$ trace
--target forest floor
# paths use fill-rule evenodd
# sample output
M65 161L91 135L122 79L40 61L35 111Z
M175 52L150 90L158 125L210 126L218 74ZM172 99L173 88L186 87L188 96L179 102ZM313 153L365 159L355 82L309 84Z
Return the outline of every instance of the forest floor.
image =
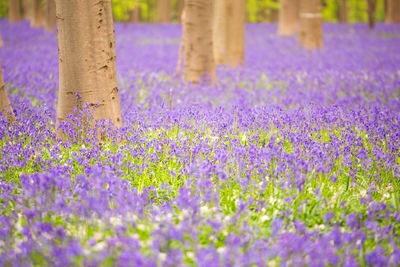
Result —
M0 118L0 265L64 265L210 266L291 265L396 266L400 264L400 65L400 27L379 24L372 31L365 25L324 25L324 48L310 53L299 47L297 38L279 38L276 25L259 24L246 26L246 65L236 70L221 66L217 69L218 83L214 86L185 86L175 72L181 32L179 25L116 25L117 69L124 128L117 130L107 129L105 141L99 142L94 134L84 130L86 111L82 109L63 130L68 138L63 141L57 139L54 132L58 88L58 63L56 34L30 28L28 23L9 24L2 19L0 29L5 45L0 50L0 57L8 91L18 122L12 125Z

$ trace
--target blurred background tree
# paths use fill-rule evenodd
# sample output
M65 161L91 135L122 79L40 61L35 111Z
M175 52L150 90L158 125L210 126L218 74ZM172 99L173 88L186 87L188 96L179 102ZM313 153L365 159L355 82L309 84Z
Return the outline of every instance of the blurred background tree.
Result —
M138 6L140 10L140 22L146 23L151 22L157 22L157 2L161 0L112 0L113 8L113 13L115 21L122 22L127 22L131 20L132 16L132 11ZM260 22L278 22L279 0L246 0L246 18L247 22L257 23ZM368 14L367 9L368 7L367 0L347 0L347 14L349 23L366 22L368 21ZM323 0L323 20L327 22L338 22L339 4L341 0ZM180 19L180 14L183 4L183 0L171 0L171 8L170 21L177 23ZM375 19L376 22L383 22L385 18L384 0L377 0L376 6ZM0 0L0 17L8 17L8 0Z

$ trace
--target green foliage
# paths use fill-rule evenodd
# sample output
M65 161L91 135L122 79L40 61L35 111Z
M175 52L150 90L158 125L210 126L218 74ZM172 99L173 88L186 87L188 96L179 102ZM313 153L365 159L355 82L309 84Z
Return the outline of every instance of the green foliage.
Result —
M257 13L258 7L257 5L259 1L255 0L250 0L246 1L247 16L247 20L251 22L256 22L257 20Z
M129 14L135 6L139 5L141 10L141 22L152 22L154 17L155 9L155 0L112 0L113 9L113 13L115 21L129 21ZM252 23L259 22L265 22L265 19L262 19L260 13L264 12L267 19L273 10L279 9L279 0L246 0L247 16L247 21ZM348 0L348 14L349 22L352 23L367 22L367 1L355 0ZM325 0L324 2L323 15L324 21L329 22L337 22L338 2L337 0ZM377 6L375 14L375 18L378 23L384 21L384 0L377 0ZM8 17L8 5L7 0L0 0L0 17ZM178 0L173 0L172 3L173 7L171 16L175 22L179 21L179 15L177 11L177 6Z
M0 0L0 17L7 17L8 15L8 4L7 0Z
M118 21L127 21L129 18L129 11L133 10L135 6L139 5L140 0L112 0L113 10L114 19Z
M271 10L275 9L279 9L279 1L269 0L247 0L247 17L249 22L259 22L259 18L258 13L260 10L265 9L267 14L270 14ZM367 1L355 0L348 0L348 14L349 22L353 23L366 22L367 20ZM323 8L323 15L324 21L331 22L338 22L338 0L325 0ZM376 12L375 13L375 18L377 22L382 22L384 19L384 0L377 0Z
M349 22L353 23L362 22L366 22L367 20L367 1L353 0L348 0L348 10ZM377 0L377 2L375 16L376 21L381 22L384 20L384 0Z
M337 22L338 20L338 11L339 7L338 2L337 0L326 0L325 3L325 5L323 9L323 16L325 21L332 22Z

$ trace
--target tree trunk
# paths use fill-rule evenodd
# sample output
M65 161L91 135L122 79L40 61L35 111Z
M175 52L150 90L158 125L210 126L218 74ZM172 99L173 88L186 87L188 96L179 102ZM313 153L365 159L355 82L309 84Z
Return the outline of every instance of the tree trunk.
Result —
M348 21L347 3L347 0L339 0L338 5L338 19L340 23L347 23Z
M274 23L280 22L279 21L279 13L278 9L274 7L270 7L269 10L269 22ZM271 0L271 2L275 3L278 1L276 0ZM300 0L296 0L298 1Z
M180 21L181 16L184 6L184 0L177 0L177 19L178 17L177 21L182 23L182 21Z
M212 5L213 7L212 0L185 0L184 8L186 14L185 18L183 39L184 55L184 80L194 83L199 83L203 80L207 79L211 79L211 83L214 83L216 79L214 58L213 53L212 12L213 14Z
M300 45L310 50L319 47L323 46L322 31L322 11L321 0L300 0L300 32L299 37L300 41Z
M400 1L398 0L387 0L386 15L385 22L388 23L400 23Z
M12 23L21 21L22 18L21 13L21 8L20 1L18 0L8 0L8 3L9 21L12 22Z
M245 35L245 20L246 0L228 0L228 13L227 11L228 19L228 61L231 66L234 67L244 64L245 58L244 60L245 41L244 43Z
M370 29L373 29L375 25L374 14L375 16L376 4L376 0L367 0L368 8L367 13L368 11L368 25Z
M136 5L133 10L131 10L129 15L130 17L129 16L129 21L132 23L138 23L140 22L141 12L140 5Z
M299 0L282 0L281 3L279 13L279 18L278 35L283 36L292 36L296 34L298 30L299 18Z
M228 60L227 52L228 40L228 25L227 12L228 10L227 5L229 0L214 0L214 9L213 32L213 47L214 59L216 64L227 64Z
M93 113L94 121L110 119L116 127L122 126L120 103L117 84L115 38L111 6L111 0L67 0L56 0L59 58L59 91L57 115L57 128L61 122L67 119L68 114L73 114L75 108L87 103Z
M214 29L213 27L214 55L216 64L224 64L229 63L232 67L236 67L244 63L244 45L245 23L245 0L218 0L214 2Z
M51 32L52 32L55 30L56 18L56 11L55 0L47 0L46 17L46 31Z
M7 116L9 120L15 120L15 117L13 113L13 111L7 94L2 69L0 65L0 114L5 115Z
M28 0L22 0L22 14L23 18L27 20L31 20L32 16L32 1Z
M156 10L157 14L157 22L162 23L167 23L171 22L171 0L157 0Z
M45 25L44 14L44 9L41 0L33 0L32 5L32 11L31 26L34 27L42 27Z
M184 41L182 37L180 44L178 58L176 73L179 75L181 75L181 69L183 57L184 45ZM186 20L186 13L183 7L182 12L180 18L181 23L182 27L182 34L184 34L184 27Z
M385 21L387 24L388 10L387 11L388 4L388 0L384 0L383 3L384 7Z
M4 43L3 45L3 41L1 35L0 36L0 47L3 47Z

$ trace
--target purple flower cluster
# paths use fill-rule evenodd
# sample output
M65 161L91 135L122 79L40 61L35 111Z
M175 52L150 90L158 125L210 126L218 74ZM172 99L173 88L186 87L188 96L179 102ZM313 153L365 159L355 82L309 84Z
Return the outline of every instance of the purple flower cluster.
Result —
M333 265L356 266L396 266L400 264L400 123L400 29L395 26L379 25L372 31L365 25L324 25L324 48L311 53L299 47L295 38L277 38L275 25L247 25L246 66L236 71L222 66L218 68L218 83L212 87L186 85L174 74L181 32L179 25L116 25L117 63L124 128L116 130L99 124L103 139L99 141L97 131L88 131L85 119L91 115L83 108L60 128L66 138L59 140L54 133L58 80L57 36L30 27L26 22L10 24L2 20L0 30L5 46L0 49L0 57L8 91L18 122L12 124L0 117L0 265L26 266L47 264L58 266L73 265L202 266Z

